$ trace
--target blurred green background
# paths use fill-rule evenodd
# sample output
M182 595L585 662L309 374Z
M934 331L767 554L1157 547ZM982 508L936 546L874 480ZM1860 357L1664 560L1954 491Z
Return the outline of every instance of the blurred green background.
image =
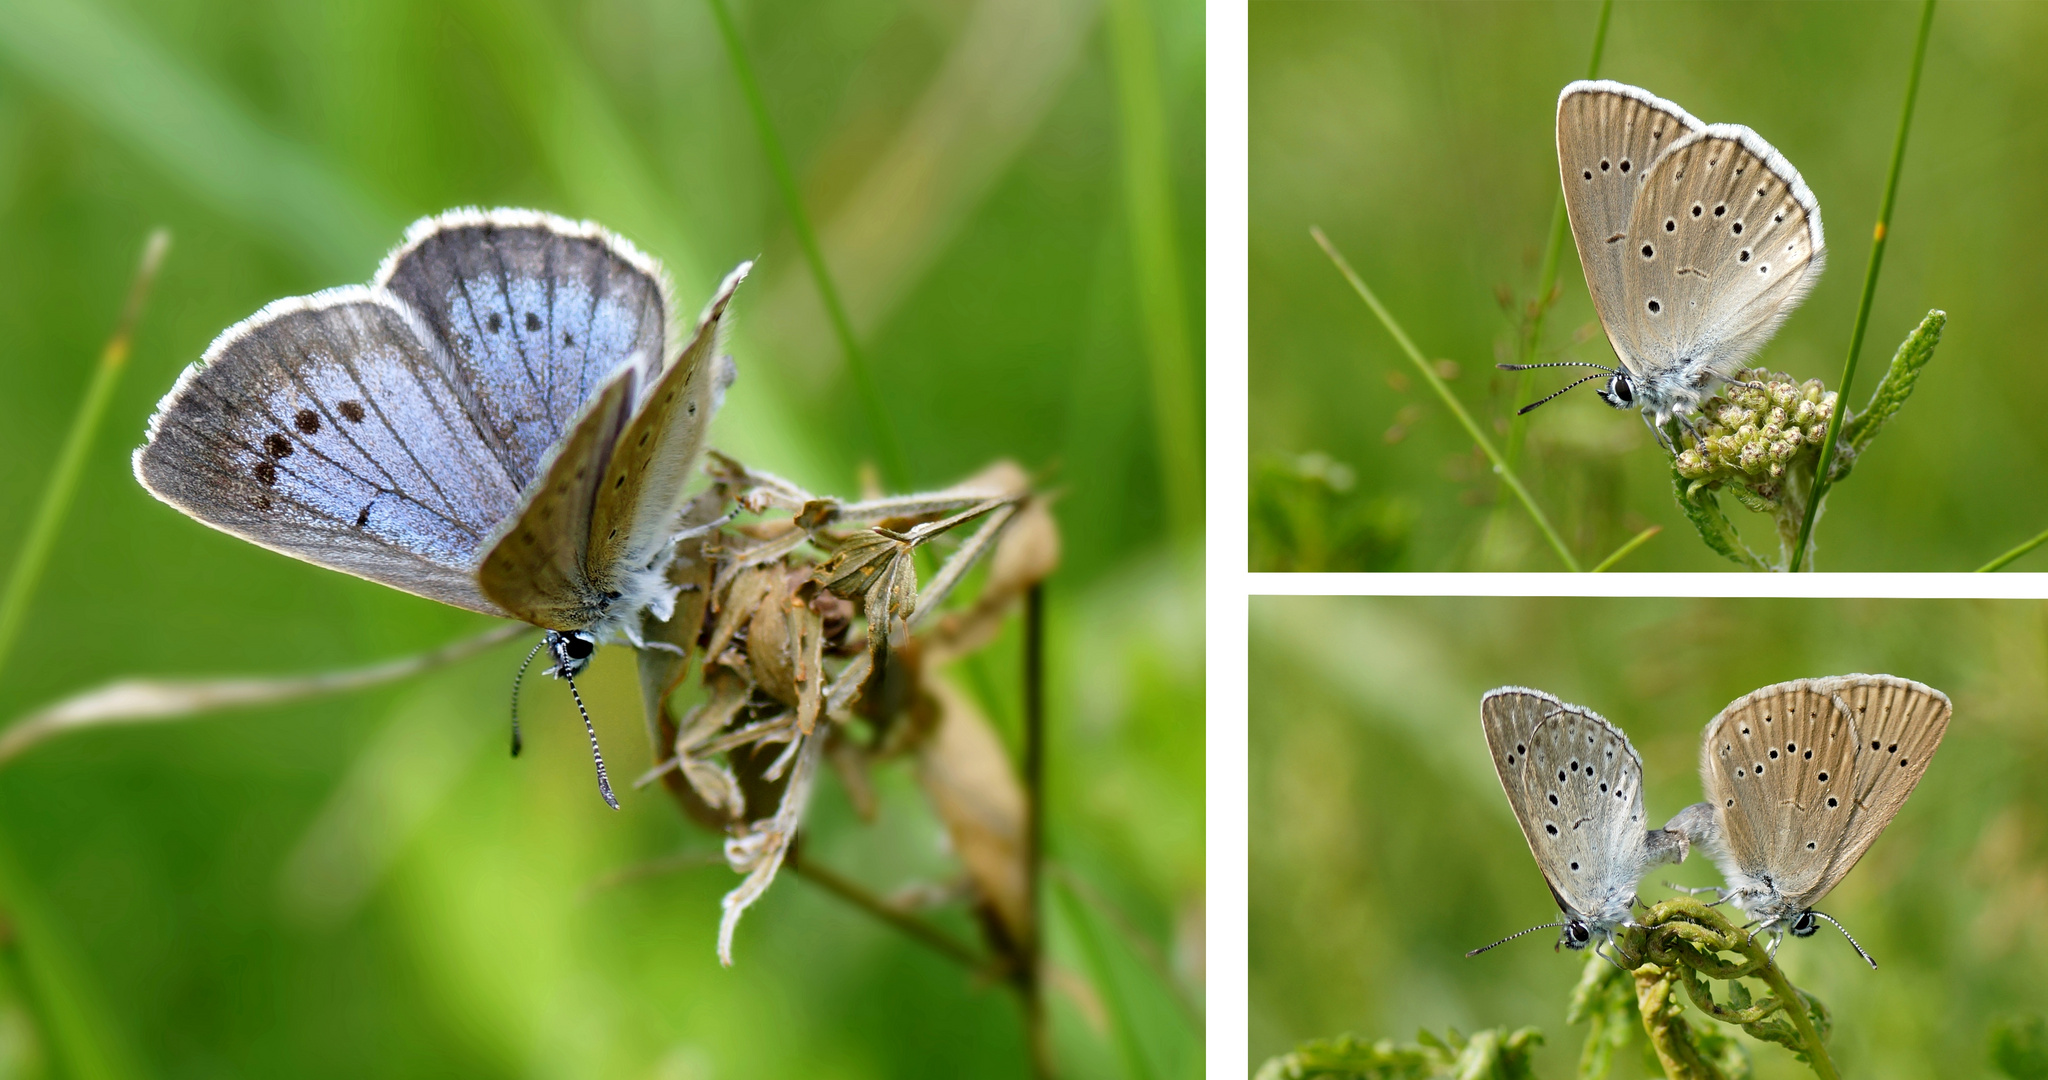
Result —
M1558 185L1553 124L1558 90L1586 72L1600 6L1589 3L1267 3L1250 8L1250 311L1254 569L1561 569L1517 505L1485 542L1496 486L1473 444L1307 233L1320 224L1428 358L1451 361L1453 392L1496 434L1524 401L1495 361L1511 358L1520 311L1535 294ZM2048 218L2034 211L2048 163L2048 8L2038 4L1952 4L1937 9L1881 278L1850 403L1862 406L1898 344L1931 307L1950 313L1946 335L1915 396L1831 499L1816 532L1821 570L1973 569L2048 526L2048 433L2031 410L2048 392L2048 366L2037 362L2041 279L2034 254L2048 246ZM1898 121L1920 4L1622 4L1615 5L1599 75L1644 86L1707 121L1748 124L1788 156L1818 196L1831 245L1830 267L1758 360L1767 367L1834 384L1842 372ZM1669 464L1635 414L1612 411L1584 387L1531 414L1522 475L1584 566L1652 523L1665 531L1621 565L1630 570L1735 570L1701 543L1672 500ZM1613 360L1567 236L1541 359ZM1723 501L1758 551L1777 551L1768 521ZM1541 393L1565 385L1571 371L1544 371L1533 382ZM2048 568L2038 552L2016 567Z
M762 259L733 308L740 378L711 433L715 446L819 491L857 495L862 463L882 463L710 9L703 1L383 0L315 5L217 0L36 0L0 12L0 565L11 561L152 225L177 237L19 645L0 676L0 720L117 676L296 673L360 665L478 633L487 621L260 550L183 518L139 489L127 464L155 401L219 331L275 298L366 279L413 218L459 205L526 205L601 221L665 260L688 314L740 258ZM44 747L0 773L0 908L13 935L0 1003L0 1076L60 1074L22 991L22 956L50 955L78 1000L46 1002L53 1022L102 1052L100 1076L1024 1076L1020 1022L1010 996L787 874L741 925L733 971L713 958L719 897L739 880L661 794L627 792L619 815L595 797L583 734L558 683L529 684L526 757L505 758L506 693L522 647L508 646L444 672L370 693L159 728L92 733ZM1010 456L1059 486L1065 562L1050 584L1050 851L1100 902L1052 906L1054 1036L1069 1076L1186 1076L1199 1067L1204 875L1199 428L1203 57L1201 5L1169 0L874 0L739 3L732 11L908 465L891 487L937 486ZM880 823L863 827L830 779L811 808L810 857L884 892L953 873L938 827L900 766L883 775ZM630 656L606 649L583 689L620 778L649 764ZM1013 628L968 680L1009 738L1016 735L1019 652ZM971 939L957 904L940 920Z
M2002 1014L2041 1013L2048 998L2048 796L2039 779L2048 769L2048 607L2039 602L1255 597L1250 607L1251 1051L1255 1062L1309 1038L1344 1033L1408 1040L1419 1029L1539 1026L1548 1040L1536 1063L1541 1076L1571 1076L1586 1030L1563 1019L1582 957L1552 954L1553 932L1540 932L1470 960L1464 951L1557 916L1493 771L1477 716L1481 693L1504 684L1530 685L1599 713L1627 732L1644 760L1648 818L1657 824L1698 798L1697 739L1716 712L1750 690L1787 679L1854 672L1890 673L1927 682L1953 699L1955 715L1935 762L1886 832L1824 902L1880 963L1872 972L1834 931L1785 944L1778 957L1791 978L1834 1011L1831 1054L1844 1077L1988 1077L1987 1030ZM1649 903L1671 894L1660 883L1720 884L1708 858L1649 873L1640 890ZM1758 1078L1811 1077L1784 1049L1734 1033L1750 1047ZM1633 1051L1618 1059L1616 1077L1646 1075Z

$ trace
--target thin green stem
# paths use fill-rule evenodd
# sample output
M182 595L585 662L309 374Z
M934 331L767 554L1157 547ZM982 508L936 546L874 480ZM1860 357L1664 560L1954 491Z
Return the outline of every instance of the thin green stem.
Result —
M1561 189L1555 201L1532 317L1519 345L1516 363L1525 365L1532 362L1539 343L1543 325L1552 301L1564 240L1568 230L1568 217ZM1612 9L1612 0L1603 0L1598 19L1586 76L1588 80L1597 78ZM1517 413L1510 418L1505 458L1511 467L1518 463L1528 424L1525 414ZM1516 401L1526 400L1531 395L1534 371L1522 371L1517 381Z
M2043 532L2013 548L1979 568L1977 572L1990 572L1999 570L2043 544L2048 542L2048 530Z
M1791 984L1774 961L1766 957L1760 974L1778 1000L1807 1048L1808 1063L1821 1080L1839 1080L1823 1042L1813 1023L1804 998Z
M794 174L774 126L738 30L724 0L707 0L719 29L796 236L837 337L878 448L889 484L909 484L906 462L840 296L829 271L804 206Z
M1455 397L1373 293L1318 227L1311 227L1311 235L1355 290L1373 311L1410 359L1424 380L1438 395L1493 464L1495 471L1517 496L1567 569L1577 573L1581 568L1559 535L1518 478L1464 407Z
M1166 112L1162 96L1153 25L1145 0L1112 0L1107 6L1108 36L1118 95L1124 192L1130 228L1136 290L1150 370L1155 435L1170 522L1177 536L1199 536L1203 526L1203 497L1200 396L1196 388L1175 235Z
M1661 531L1662 525L1652 525L1636 535L1591 569L1593 573L1605 572Z
M0 668L3 668L21 629L60 527L74 498L88 453L107 405L129 357L133 331L151 287L169 247L170 233L160 227L149 236L114 332L102 350L96 368L21 547L4 591L0 591Z
M1925 0L1884 194L1873 236L1872 247L1843 374L1836 387L1838 406L1829 422L1812 490L1788 569L1797 572L1806 558L1812 530L1829 485L1829 477L1847 410L1846 405L1869 319L1886 244L1904 154L1931 29L1935 0Z

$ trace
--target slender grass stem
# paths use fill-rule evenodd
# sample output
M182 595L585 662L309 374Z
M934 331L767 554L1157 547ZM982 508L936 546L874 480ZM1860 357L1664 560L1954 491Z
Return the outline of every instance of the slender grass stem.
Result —
M1556 197L1532 316L1519 345L1516 363L1525 365L1532 362L1540 341L1543 324L1552 303L1564 240L1568 231L1568 217L1561 189ZM1588 80L1597 78L1612 9L1612 0L1604 0L1598 18L1586 76ZM1505 457L1511 468L1518 463L1526 434L1527 422L1525 415L1518 413L1510 417ZM1532 394L1534 371L1522 371L1517 380L1515 401L1527 400Z
M1843 374L1835 389L1842 405L1830 419L1811 493L1788 569L1794 572L1800 570L1810 545L1812 529L1829 486L1829 474L1833 463L1862 344L1866 332L1887 239L1904 154L1931 28L1936 0L1925 0L1909 73L1897 134L1868 264Z
M1119 101L1122 169L1138 304L1151 378L1152 411L1169 518L1176 536L1198 536L1203 526L1202 436L1200 398L1197 389L1175 236L1167 122L1148 0L1111 0L1107 5L1108 40Z
M1423 379L1438 395L1493 464L1495 471L1517 496L1567 569L1577 573L1582 568L1519 479L1464 407L1455 397L1375 295L1318 227L1311 227L1311 234L1355 290L1373 311L1411 360Z
M724 0L707 0L719 29L792 225L841 348L890 483L910 484L907 465L849 317L828 268L804 206L794 174L773 123L737 27Z
M1606 572L1628 555L1662 531L1662 525L1652 525L1636 535L1591 569L1593 573Z
M161 227L149 235L115 329L99 356L97 366L29 527L4 591L0 591L0 669L4 666L17 639L55 541L77 491L83 468L111 395L125 369L136 324L170 244L170 233Z
M1990 572L1999 570L2043 544L2048 542L2048 530L2043 532L2013 548L1979 568L1977 572Z

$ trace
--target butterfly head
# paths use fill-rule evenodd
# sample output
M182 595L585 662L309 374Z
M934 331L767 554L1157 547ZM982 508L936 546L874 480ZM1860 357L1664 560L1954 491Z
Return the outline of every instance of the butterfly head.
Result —
M586 669L597 646L597 639L591 634L581 631L563 632L548 630L542 643L552 661L548 674L559 679L573 679Z
M1635 403L1635 394L1630 375L1625 368L1611 373L1603 386L1597 390L1598 396L1614 409L1625 409L1633 407Z
M1794 936L1803 938L1813 936L1818 930L1820 924L1815 912L1809 909L1798 914L1793 920L1789 928L1789 933Z
M1558 947L1575 951L1584 950L1592 940L1592 932L1584 919L1570 918L1562 925Z

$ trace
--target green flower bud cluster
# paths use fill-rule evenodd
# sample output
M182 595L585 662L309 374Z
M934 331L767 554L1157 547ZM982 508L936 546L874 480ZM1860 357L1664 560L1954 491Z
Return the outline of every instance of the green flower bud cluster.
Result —
M1681 436L1691 443L1675 457L1675 470L1696 489L1733 482L1765 500L1776 498L1780 483L1798 465L1814 466L1838 397L1817 379L1798 384L1788 375L1763 369L1741 371L1701 408L1693 423L1698 431Z

